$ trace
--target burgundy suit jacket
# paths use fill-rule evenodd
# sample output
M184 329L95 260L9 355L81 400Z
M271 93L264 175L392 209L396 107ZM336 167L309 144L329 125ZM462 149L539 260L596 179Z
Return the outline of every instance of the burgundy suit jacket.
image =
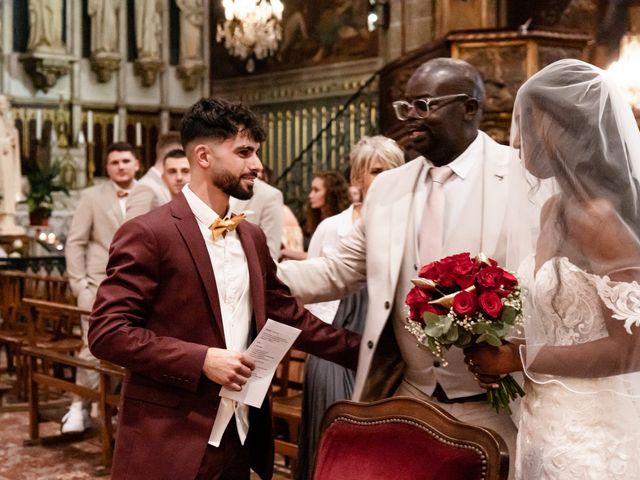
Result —
M184 196L180 194L170 203L124 224L115 235L111 246L106 278L99 287L89 329L89 346L95 356L126 367L129 372L123 387L112 470L112 479L194 480L204 454L219 404L220 386L204 376L202 368L208 347L226 348L214 274L201 232ZM269 318L303 329L295 347L351 368L356 368L360 337L345 330L336 330L297 305L289 290L276 276L276 267L270 256L264 233L255 225L245 221L236 229L247 258L253 307L252 330L258 332ZM250 426L247 441L252 469L263 478L272 478L274 452L270 408L271 401L268 395L261 408L250 408Z

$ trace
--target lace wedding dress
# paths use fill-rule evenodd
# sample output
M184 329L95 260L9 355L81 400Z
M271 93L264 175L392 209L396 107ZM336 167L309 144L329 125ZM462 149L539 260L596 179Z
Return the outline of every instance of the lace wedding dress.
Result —
M529 374L525 387L526 394L522 401L516 457L517 478L521 480L583 480L640 479L640 399L620 393L632 388L626 386L625 375L590 379L561 377L537 374ZM541 344L567 346L593 341L607 336L602 303L615 313L623 313L630 294L619 291L630 284L618 284L585 272L565 258L549 259L534 276L534 259L530 258L519 272L524 285L528 286L535 317L530 320L535 326L532 333L527 329L527 345L537 341Z

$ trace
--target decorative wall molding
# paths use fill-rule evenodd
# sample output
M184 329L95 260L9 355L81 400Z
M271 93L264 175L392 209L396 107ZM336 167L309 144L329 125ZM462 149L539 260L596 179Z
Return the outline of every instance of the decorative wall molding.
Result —
M134 74L140 77L143 86L149 87L155 84L158 74L164 71L165 67L161 59L153 57L138 58L134 63Z
M202 61L190 61L187 63L176 66L176 73L178 78L182 81L183 87L186 91L193 91L199 84L202 78L204 78L207 70L206 67Z
M45 93L56 84L59 78L70 73L72 67L72 63L76 61L76 58L70 55L50 53L46 53L36 51L22 54L18 58L23 64L25 70L32 80L36 88L44 91Z
M106 83L110 81L114 72L116 72L120 69L121 57L119 53L101 51L99 52L93 52L90 58L91 70L95 72L99 83Z
M381 60L376 58L352 62L348 62L260 75L220 80L213 80L211 87L212 95L235 99L253 105L260 105L327 98L348 96L352 94L366 82L381 66Z

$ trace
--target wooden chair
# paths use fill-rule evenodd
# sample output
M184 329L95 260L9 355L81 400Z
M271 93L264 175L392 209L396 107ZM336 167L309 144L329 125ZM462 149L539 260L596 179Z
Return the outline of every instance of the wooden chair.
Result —
M7 352L8 366L8 371L13 373L13 359L17 349L20 345L26 342L28 321L31 307L22 302L23 297L67 304L75 304L67 279L60 275L38 274L19 271L8 271L0 271L0 314L2 321L0 328L0 346L5 347Z
M82 347L83 343L80 323L82 316L90 314L90 312L72 305L31 298L23 298L21 302L21 308L26 311L27 325L26 335L15 337L14 342L14 354L16 369L17 398L26 400L28 391L28 371L29 367L26 356L22 353L26 345L49 350L53 352L72 354L78 353ZM63 370L56 371L58 376L63 376ZM48 368L46 362L42 368Z
M125 377L125 370L106 362L81 360L75 356L83 344L80 325L82 316L91 312L72 305L29 298L22 298L22 305L28 309L27 343L20 348L20 355L28 366L26 388L28 392L30 419L30 438L25 444L50 444L71 441L84 438L84 434L56 435L42 438L39 434L39 423L43 417L42 392L48 394L50 390L73 393L85 399L97 402L99 407L100 433L102 448L102 460L97 473L103 474L108 472L111 462L113 443L113 429L111 421L114 410L118 404L119 396L112 393L112 379ZM74 372L78 367L96 371L101 379L97 390L75 384L75 375L65 375L67 371Z
M23 319L19 317L18 312L20 308L22 293L24 289L24 273L18 271L2 270L0 273L0 317L3 321L0 325L0 347L5 348L7 359L7 371L12 374L15 370L13 360L16 346L26 339L27 329L27 325L26 318Z
M323 419L322 434L316 460L313 480L339 479L344 480L368 479L427 480L506 480L508 476L508 455L506 445L498 434L489 429L460 422L435 404L406 397L396 397L371 403L337 402L328 409Z
M307 355L301 351L292 349L285 356L279 366L273 381L274 391L272 401L272 411L274 419L276 436L275 441L275 452L283 456L293 472L295 471L298 455L298 438L302 407L302 387L304 372L304 363Z
M81 397L98 403L99 409L99 432L101 444L101 464L96 470L96 474L101 475L108 474L112 458L114 437L113 432L112 418L119 401L119 395L112 393L113 380L125 378L125 369L100 360L90 361L80 359L71 355L33 346L22 347L22 353L28 357L29 371L29 439L25 441L25 446L38 445L47 445L83 439L86 434L64 434L45 437L40 436L39 425L44 416L41 408L40 395L41 386L73 393ZM54 365L76 368L83 368L93 370L99 373L100 379L98 390L78 385L71 379L59 378L55 373Z
M7 358L7 371L16 375L16 397L20 400L26 399L26 389L27 365L21 362L20 347L29 343L29 319L32 315L32 306L23 301L23 297L71 305L75 303L66 278L58 274L36 273L6 270L0 272L0 313L2 317L2 324L0 328L0 347L5 347Z

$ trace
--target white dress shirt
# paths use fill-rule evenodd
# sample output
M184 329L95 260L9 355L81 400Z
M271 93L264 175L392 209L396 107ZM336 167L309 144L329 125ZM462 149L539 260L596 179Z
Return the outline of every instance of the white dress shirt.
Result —
M116 190L116 192L123 191L127 192L127 196L118 197L119 206L122 213L123 219L126 215L126 206L128 195L138 182L134 178L129 189L123 189L116 184L116 183L112 181L113 186Z
M186 185L182 191L196 219L206 245L214 274L221 311L225 342L228 350L242 352L246 350L249 342L252 311L248 266L245 254L236 231L227 232L226 236L214 241L209 227L219 216ZM241 443L244 444L249 427L248 406L221 397L213 428L208 443L218 448L231 418L235 415L236 424Z

